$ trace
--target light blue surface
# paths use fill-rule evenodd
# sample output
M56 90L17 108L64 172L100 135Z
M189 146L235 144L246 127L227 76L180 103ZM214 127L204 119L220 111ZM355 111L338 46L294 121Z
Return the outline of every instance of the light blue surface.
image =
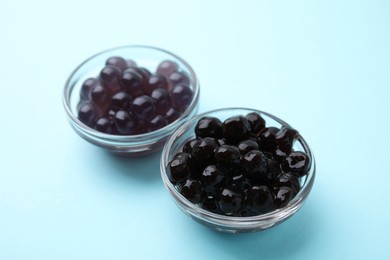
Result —
M236 1L158 1L4 1L0 1L0 126L0 259L295 259L390 259L389 135L390 123L390 1ZM193 66L201 81L200 112L222 107L237 106L251 107L273 113L297 128L309 143L315 154L317 163L317 176L312 193L302 209L294 216L279 226L260 233L236 235L216 233L194 222L178 210L163 186L159 173L159 153L142 159L120 158L110 155L79 138L68 125L61 103L62 88L69 74L83 60L101 50L128 44L154 45L171 51L181 56Z

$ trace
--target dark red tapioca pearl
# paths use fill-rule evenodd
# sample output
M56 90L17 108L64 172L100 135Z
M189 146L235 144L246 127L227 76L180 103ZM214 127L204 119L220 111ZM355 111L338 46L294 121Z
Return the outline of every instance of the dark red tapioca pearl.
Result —
M121 76L120 81L122 89L130 95L130 96L135 97L142 95L143 95L143 80L140 74L135 71L133 67L124 71Z
M159 64L157 68L156 73L163 76L167 78L174 72L178 70L178 64L175 62L168 60L164 60Z
M110 92L106 87L99 83L93 86L90 92L90 96L89 99L94 103L101 109L105 112L108 108L110 104Z
M234 175L239 168L240 168L240 164L241 156L239 149L235 146L227 145L222 145L215 149L215 157L217 165L228 175Z
M150 118L155 115L155 111L154 100L148 96L144 95L137 97L132 101L131 108L131 110L137 118L142 120Z
M116 128L120 134L125 135L130 135L134 134L136 127L137 123L136 120L133 115L126 110L119 110L115 113L114 120L114 121Z
M183 112L190 104L192 100L193 96L193 92L189 86L184 84L180 84L175 86L174 86L170 94L171 99L172 107L178 111Z
M97 84L99 84L99 81L95 78L88 78L83 82L80 93L80 97L82 100L86 100L89 99L91 89Z
M99 118L96 122L94 128L98 131L105 133L110 134L114 133L114 127L113 123L110 119L106 117L101 117L103 118Z
M227 140L228 143L233 144L238 144L240 141L248 139L250 137L251 131L250 125L248 121L245 117L241 116L236 116L226 119L222 124L222 133L223 137Z
M192 164L191 161L191 155L187 153L179 153L174 156L174 157L169 163L167 169L167 176L171 183L176 184L180 183L186 180L190 177L191 173Z
M156 116L152 118L148 125L148 132L151 132L159 129L164 127L168 125L168 121L162 116L160 115L156 115Z
M121 73L119 69L113 66L112 66L108 65L110 66L105 66L101 71L99 75L99 78L100 80L103 84L110 92L114 93L120 90L120 86L119 82Z
M294 142L299 135L298 131L289 127L285 126L282 126L278 132L275 137L275 141L277 146L279 150L283 151L286 153L291 153Z
M256 214L261 214L269 212L275 209L274 196L272 192L267 186L263 185L258 185L260 186L254 186L248 189L247 191L246 204L247 208L254 212L258 213Z
M186 199L195 204L197 204L201 202L203 200L204 196L203 190L201 185L198 180L191 179L187 179L180 188L180 194L184 196Z
M198 138L210 137L217 138L217 139L222 137L222 123L218 118L212 117L203 117L198 120L198 121L195 127L195 133Z
M226 215L232 215L237 214L238 211L243 207L244 203L244 198L243 192L239 190L235 187L227 187L222 189L218 197L219 198L218 202L218 206L221 211Z
M121 71L123 71L128 68L128 66L126 60L123 58L118 56L114 56L109 58L106 60L106 66L112 66L117 68Z
M255 181L259 181L264 180L267 178L267 172L268 162L266 156L260 151L256 150L252 150L244 155L242 158L241 163L243 171L244 176L245 176L251 180Z
M203 171L201 176L200 177L200 181L203 187L205 192L210 195L216 195L219 190L223 186L226 179L222 171L215 165L208 165Z
M149 70L143 67L139 67L139 69L143 78L144 78L144 84L146 84L147 83L149 78L152 74Z
M111 97L111 102L110 109L112 109L115 111L119 110L120 109L129 109L131 104L132 99L130 95L126 92L125 91L121 91L119 92L118 92Z
M281 208L285 206L293 199L294 195L292 188L284 186L280 186L282 187L276 187L273 189L274 201L276 208Z
M257 142L256 142L252 140L243 140L245 141L241 141L238 145L238 149L239 149L241 154L243 155L249 152L250 151L254 150L258 150L259 148Z
M78 119L86 125L90 127L93 127L95 122L99 116L98 113L96 106L91 102L87 101L82 103L78 106Z
M214 138L208 137L196 141L198 142L193 146L192 153L191 153L193 157L197 160L197 164L198 164L202 167L204 167L215 162L215 150L218 146Z
M159 119L156 114L154 117L144 120L137 119L137 129L136 134L143 134L158 130L160 126L160 128L162 128L163 122L159 121L161 119ZM153 120L153 124L152 122Z
M180 117L181 113L174 109L175 108L170 108L165 114L164 116L170 124L171 123L173 122Z
M168 83L171 89L175 86L179 84L184 85L190 86L190 80L188 76L184 73L179 71L176 71L171 74L170 74L168 79Z
M310 158L305 153L298 151L294 151L289 154L286 158L286 159L282 164L282 169L286 172L290 172L299 177L306 175L310 165Z
M99 78L102 82L109 83L110 83L118 79L121 73L119 69L116 67L109 65L107 65L100 71Z
M251 127L251 131L253 135L257 135L258 134L265 128L266 124L265 120L259 114L255 112L251 112L253 113L250 113L245 116L248 121L249 122Z
M168 83L165 77L162 76L157 74L154 74L149 77L147 82L144 86L144 92L149 95L151 94L153 90L160 89L168 90Z
M126 62L127 68L133 67L137 67L137 63L133 60L131 59L127 59Z
M165 114L171 107L171 103L169 94L167 90L159 88L160 89L156 89L151 92L150 96L155 102L155 104L156 112L161 115L165 115Z
M258 140L259 148L261 151L268 152L272 153L277 147L275 139L277 134L279 131L279 129L275 127L266 127L258 136Z
M111 109L111 107L108 111L106 116L112 121L114 120L115 115L117 111L118 110Z
M131 72L138 74L141 77L142 83L143 86L147 84L149 77L152 75L150 71L145 68L136 66L132 67L129 67L129 68L125 70Z
M150 130L149 129L149 122L143 121L145 120L139 120L137 117L136 124L134 134L135 135L144 134L150 132L152 131Z

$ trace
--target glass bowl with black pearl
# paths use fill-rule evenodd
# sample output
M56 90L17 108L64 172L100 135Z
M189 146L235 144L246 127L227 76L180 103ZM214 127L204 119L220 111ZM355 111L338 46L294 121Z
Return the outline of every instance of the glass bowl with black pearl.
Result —
M101 148L117 154L133 156L148 154L162 149L167 138L184 122L196 114L199 101L199 81L192 67L180 57L168 51L156 47L135 45L119 47L103 51L85 60L71 73L64 87L62 100L68 120L76 133L87 141Z
M312 189L315 177L315 160L312 152L304 138L286 122L271 114L258 110L246 108L223 108L199 114L183 124L169 137L163 149L160 166L162 180L169 194L179 209L196 221L218 231L229 233L253 232L268 229L283 222L295 214L302 206ZM239 134L232 136L231 129ZM213 147L214 157L209 153Z

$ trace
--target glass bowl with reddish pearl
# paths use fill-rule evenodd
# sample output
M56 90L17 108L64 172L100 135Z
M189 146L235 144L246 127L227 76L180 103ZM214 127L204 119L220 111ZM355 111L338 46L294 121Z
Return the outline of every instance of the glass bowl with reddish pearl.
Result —
M163 182L174 201L181 210L195 220L216 230L229 233L252 232L270 228L282 222L294 214L300 209L312 188L315 176L315 164L314 157L308 145L302 136L288 124L280 119L268 113L248 108L225 108L204 113L194 117L179 127L169 138L164 146L160 165Z
M89 58L76 68L67 80L63 93L63 104L70 124L77 134L89 142L111 152L124 155L142 155L161 150L166 140L173 132L179 126L189 118L195 115L198 107L199 95L199 82L193 69L186 61L174 54L158 48L147 46L124 46L103 51Z

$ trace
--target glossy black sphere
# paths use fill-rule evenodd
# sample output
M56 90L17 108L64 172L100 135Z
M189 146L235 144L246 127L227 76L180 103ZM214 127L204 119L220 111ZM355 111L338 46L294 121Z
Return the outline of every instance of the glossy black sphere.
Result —
M201 117L203 118L199 119L195 127L195 133L198 138L210 137L217 138L221 138L222 134L222 123L218 118L212 117Z
M180 194L184 196L186 199L195 204L200 203L202 200L204 195L203 194L202 187L198 180L191 179L187 179L181 187L180 192Z
M222 134L223 136L227 141L228 142L232 144L236 144L241 141L246 140L250 137L251 133L251 129L250 125L248 121L245 117L241 116L235 116L227 119L223 122L222 127Z
M277 208L281 208L285 206L293 199L294 195L292 188L284 186L280 187L278 187L273 190L274 196L274 203Z
M201 183L204 188L204 190L207 194L211 194L215 195L220 188L222 187L225 177L222 171L218 169L219 168L215 165L208 165L204 170L201 175L200 178Z
M243 174L250 179L260 181L266 179L267 169L268 164L267 163L267 159L265 155L260 151L256 150L252 150L244 155L242 158L242 162Z
M259 185L261 186L254 186L247 190L247 198L246 202L247 206L250 210L259 214L265 213L274 210L275 208L274 200L272 192L268 187L264 185Z
M201 165L205 165L209 164L214 163L215 159L215 150L218 146L214 138L208 137L207 137L197 141L193 147L192 151L192 155L196 158L197 162Z
M186 141L183 146L182 151L188 153L192 153L192 150L194 146L198 141L198 139L191 139L187 141Z
M168 166L167 169L167 175L170 181L175 184L182 182L189 178L191 173L191 155L187 153L178 153L180 154L176 154L174 158L170 161Z
M241 141L238 145L238 148L240 151L242 155L243 155L253 150L258 150L259 148L257 142L256 142L252 140L243 140L245 141Z
M279 129L275 127L267 127L258 135L258 139L259 149L262 151L269 152L273 152L276 148L276 143L275 139L277 134L279 131Z
M264 119L258 113L254 112L250 113L245 116L249 123L250 123L251 129L252 134L256 135L262 131L265 127L266 123Z
M244 199L242 192L234 188L223 188L219 196L218 207L219 205L220 210L226 214L227 215L231 215L238 211L243 205Z
M296 130L289 127L284 126L283 125L278 132L275 137L275 142L279 150L283 151L286 153L291 153L294 142L298 136L300 134Z
M225 172L225 174L229 175L233 175L240 167L240 163L241 155L239 150L236 146L226 145L220 145L215 151L215 157L217 165L219 165Z
M309 168L310 162L309 157L305 153L298 151L294 151L296 152L291 152L286 158L286 160L282 163L282 167L284 171L290 172L300 177L304 176L307 172Z

